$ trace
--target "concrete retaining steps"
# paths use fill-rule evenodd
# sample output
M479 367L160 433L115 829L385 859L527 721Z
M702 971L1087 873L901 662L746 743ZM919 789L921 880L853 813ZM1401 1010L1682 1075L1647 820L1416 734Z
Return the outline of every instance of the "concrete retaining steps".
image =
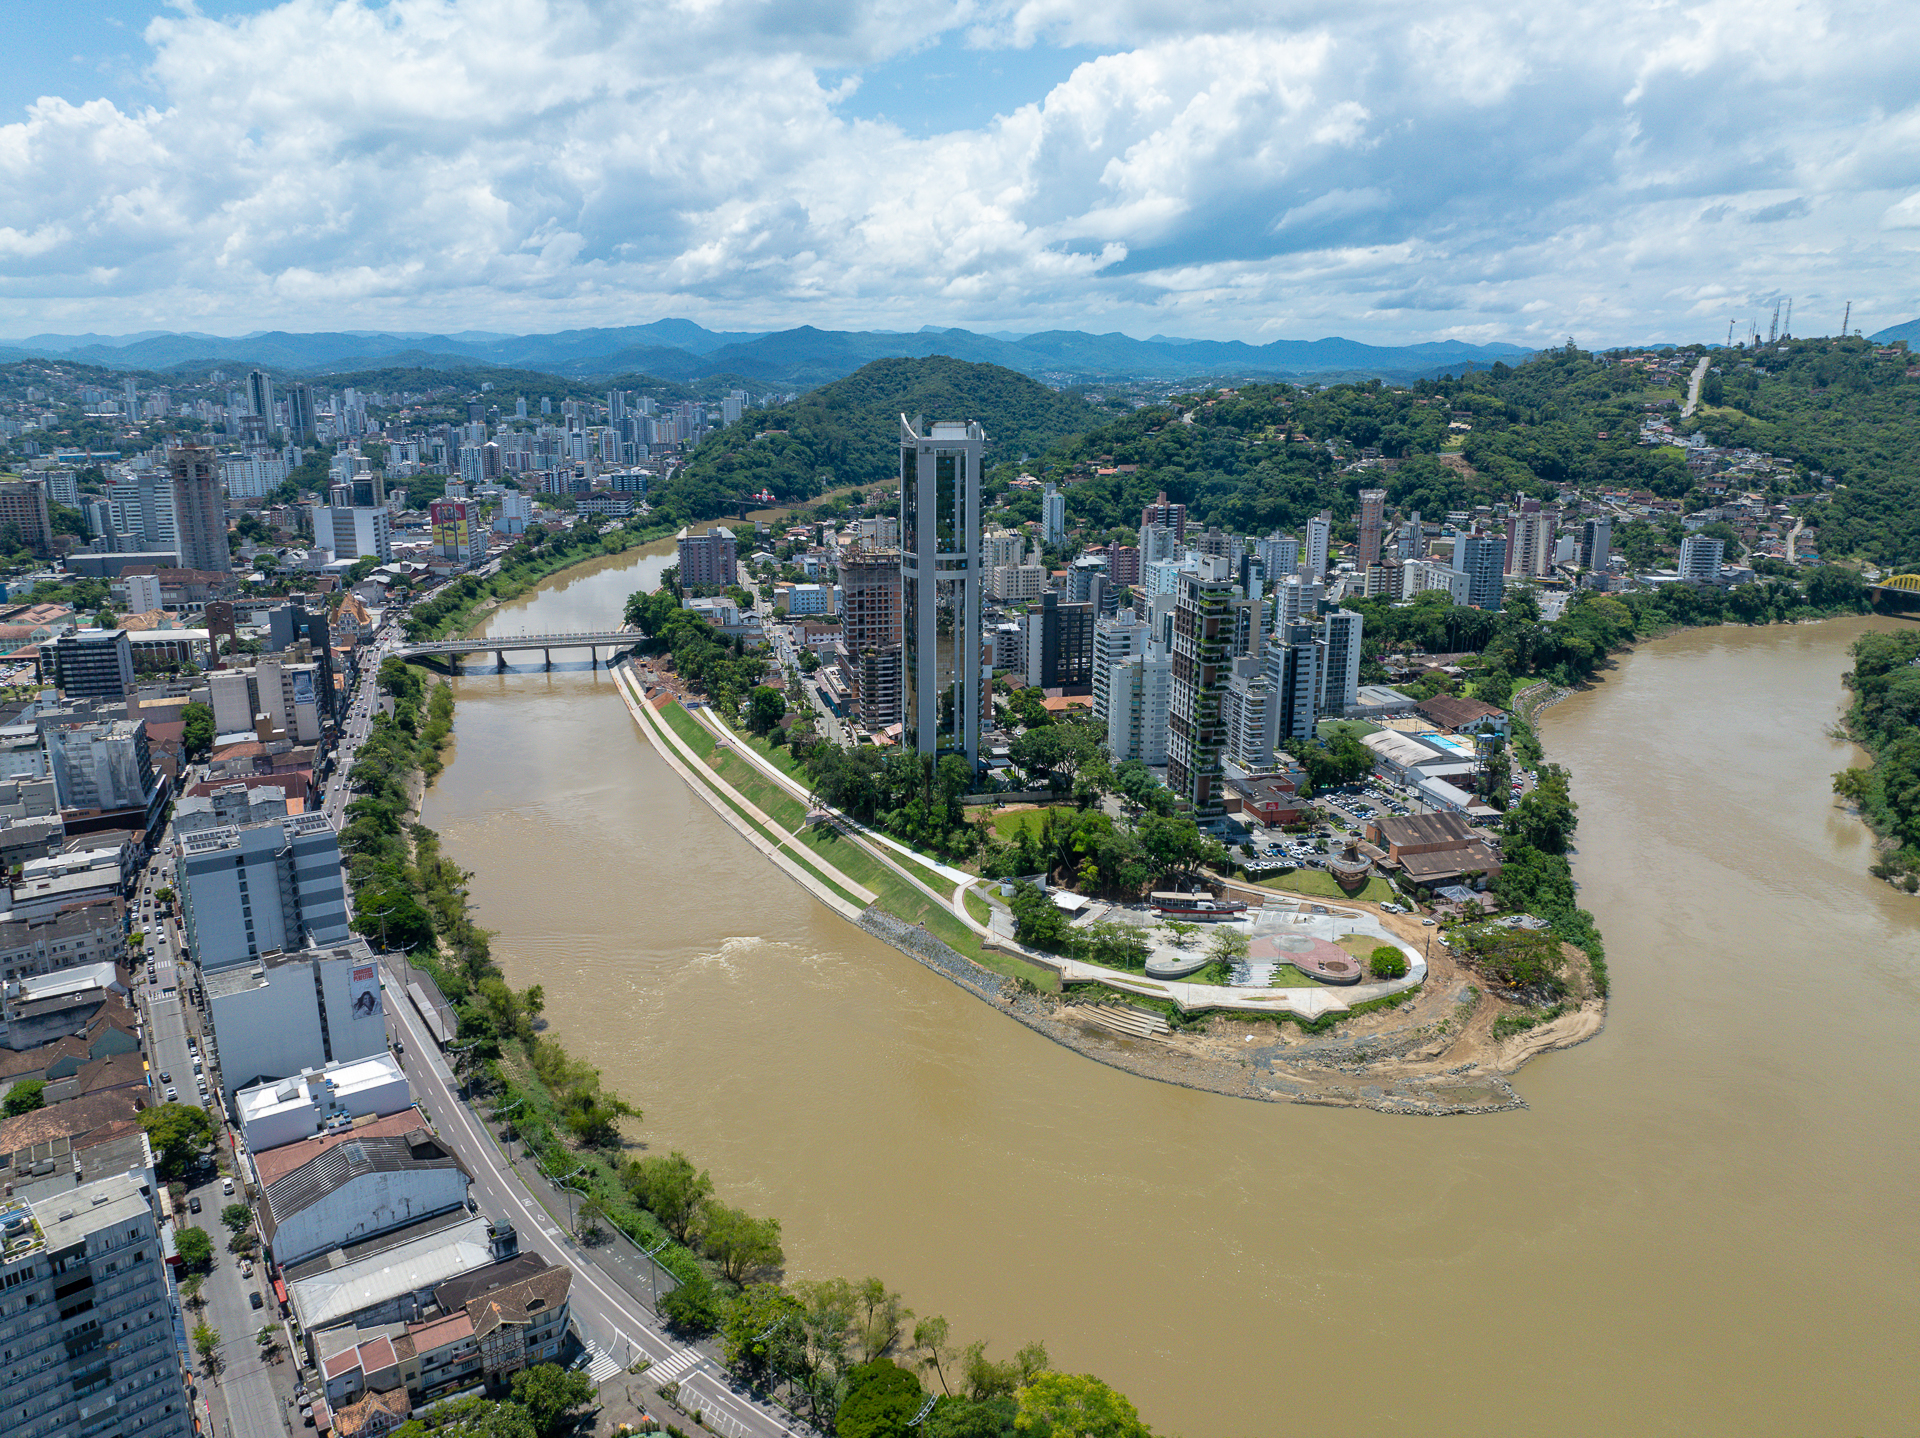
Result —
M1169 1024L1159 1013L1123 1004L1074 1005L1074 1013L1078 1016L1088 1018L1102 1026L1126 1036L1159 1040L1171 1033Z

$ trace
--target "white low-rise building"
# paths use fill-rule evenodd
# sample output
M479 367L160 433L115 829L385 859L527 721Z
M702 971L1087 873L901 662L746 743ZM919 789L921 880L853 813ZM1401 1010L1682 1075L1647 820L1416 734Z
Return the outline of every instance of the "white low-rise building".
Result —
M277 1082L260 1084L236 1093L235 1108L247 1148L256 1152L296 1141L363 1116L386 1116L407 1109L412 1102L408 1082L397 1059L385 1051L365 1058L338 1062L306 1071Z

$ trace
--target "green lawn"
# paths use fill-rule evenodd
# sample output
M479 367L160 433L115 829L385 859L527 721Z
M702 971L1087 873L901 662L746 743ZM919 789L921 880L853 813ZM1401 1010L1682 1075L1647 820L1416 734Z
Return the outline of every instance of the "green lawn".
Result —
M1327 985L1289 964L1276 965L1270 987L1278 988L1322 987Z
M992 911L991 906L986 899L970 887L964 895L965 906L976 921L984 925L990 924Z
M687 743L694 753L704 758L712 752L716 742L711 734L678 703L671 703L657 711L683 740Z
M1037 838L1045 821L1044 817L1051 807L1073 813L1074 805L1057 805L996 814L992 817L992 824L1000 838L1009 839L1022 827L1028 828Z
M1353 896L1347 895L1330 875L1321 870L1301 869L1293 873L1259 881L1260 886L1341 902L1349 900L1382 903L1395 901L1395 892L1385 879L1370 877L1365 887Z

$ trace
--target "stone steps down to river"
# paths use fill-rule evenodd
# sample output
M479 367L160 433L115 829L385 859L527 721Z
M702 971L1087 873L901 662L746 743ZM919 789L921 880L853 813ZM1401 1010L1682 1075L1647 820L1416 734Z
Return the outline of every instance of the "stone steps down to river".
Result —
M1074 1016L1091 1020L1101 1026L1126 1036L1162 1041L1172 1032L1165 1018L1156 1012L1122 1004L1086 1004L1073 1006L1072 1012Z

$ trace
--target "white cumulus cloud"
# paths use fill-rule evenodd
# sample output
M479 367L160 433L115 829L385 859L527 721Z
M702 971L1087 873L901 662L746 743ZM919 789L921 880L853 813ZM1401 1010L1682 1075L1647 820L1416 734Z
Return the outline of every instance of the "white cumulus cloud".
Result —
M1369 337L1684 338L1786 292L1892 323L1918 307L1908 232L1920 226L1920 114L1910 90L1920 51L1920 11L1827 0L1635 0L1613 7L1480 0L1445 11L1409 0L1362 0L1343 8L1043 0L757 0L291 0L247 17L173 13L149 26L151 107L80 95L37 99L0 126L0 295L9 328L555 328L684 314L718 324L1079 326L1244 337L1340 332ZM945 37L977 47L1091 46L1101 52L1044 93L993 99L977 128L921 137L847 112L862 69L901 63Z

